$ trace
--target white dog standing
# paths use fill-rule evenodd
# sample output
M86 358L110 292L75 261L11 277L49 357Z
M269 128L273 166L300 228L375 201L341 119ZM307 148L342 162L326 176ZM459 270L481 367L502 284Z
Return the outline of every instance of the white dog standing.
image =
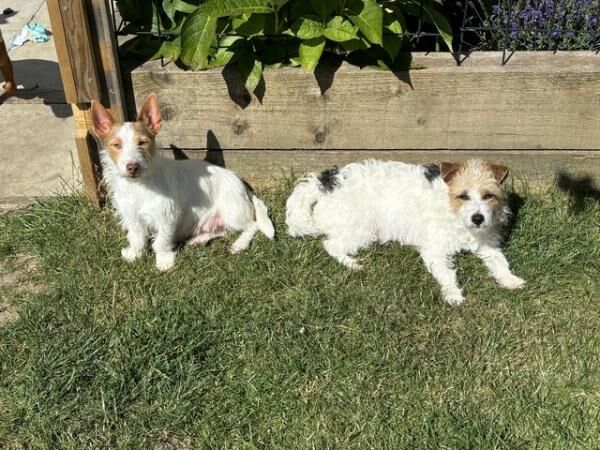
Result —
M247 248L258 229L270 239L274 237L274 229L265 204L247 189L243 181L230 171L200 160L176 161L166 159L156 155L155 138L161 127L160 106L155 95L151 94L144 103L137 122L116 123L106 109L98 102L92 103L93 131L102 143L101 158L105 182L113 204L127 234L129 246L121 251L123 258L130 262L141 256L145 249L149 236L153 237L152 247L156 254L156 265L159 270L167 270L174 266L175 258L175 248L178 242L186 241L190 244L203 244L230 231L241 231L240 235L231 248L233 254Z
M297 185L287 202L286 221L291 236L325 235L324 248L329 254L348 267L358 270L360 266L352 256L360 249L375 243L395 242L416 247L428 269L441 286L444 301L456 305L463 303L464 298L458 283L451 257L462 250L474 252L481 258L499 284L509 290L524 287L525 281L511 273L509 265L500 248L502 228L510 214L501 185L509 173L505 166L489 164L475 159L462 164L443 163L440 171L436 166L420 166L394 162L371 161L350 164L338 171L334 169L318 174L311 174Z

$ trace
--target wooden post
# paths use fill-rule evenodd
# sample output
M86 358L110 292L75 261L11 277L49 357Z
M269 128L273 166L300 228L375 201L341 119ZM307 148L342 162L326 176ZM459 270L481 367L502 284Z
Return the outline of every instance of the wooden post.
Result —
M90 107L92 100L101 101L118 121L125 120L122 83L119 68L117 45L111 20L109 0L48 0L47 3L66 99L72 106L75 125L75 139L81 171L87 197L96 206L101 206L103 202L103 192L101 186L101 170L96 142L89 132L92 126Z

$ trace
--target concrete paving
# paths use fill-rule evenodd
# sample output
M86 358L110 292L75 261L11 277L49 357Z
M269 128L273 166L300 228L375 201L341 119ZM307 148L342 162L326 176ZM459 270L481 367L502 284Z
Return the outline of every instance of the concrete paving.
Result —
M14 65L16 84L23 86L14 97L3 96L0 88L0 209L28 202L35 197L43 197L79 188L80 184L74 140L74 128L70 104L66 105L53 39L46 43L28 42L21 47L10 50L9 55ZM0 13L6 8L11 8L16 12L10 16L0 15L0 28L7 42L30 21L38 22L50 29L50 24L45 0L0 0Z

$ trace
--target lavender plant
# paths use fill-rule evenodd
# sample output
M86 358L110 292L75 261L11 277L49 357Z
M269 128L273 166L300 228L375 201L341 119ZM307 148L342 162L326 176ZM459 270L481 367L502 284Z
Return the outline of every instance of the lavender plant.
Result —
M493 29L493 32L480 32L481 46L486 49L494 49L505 48L513 50L573 50L600 49L600 0L501 0L491 7L491 12L484 22L484 26Z

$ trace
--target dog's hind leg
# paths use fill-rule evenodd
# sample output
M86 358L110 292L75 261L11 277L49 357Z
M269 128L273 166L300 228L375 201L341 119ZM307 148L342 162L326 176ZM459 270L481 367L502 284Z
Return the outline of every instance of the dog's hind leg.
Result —
M345 241L338 238L339 239L327 239L323 242L324 248L327 252L329 254L341 263L347 267L354 270L358 270L362 269L362 267L357 260L349 255L350 253L354 253L357 249L348 248L348 246Z
M225 230L221 230L217 232L210 232L202 233L193 237L186 242L185 245L190 246L201 245L205 245L210 241L217 238L224 236L227 232Z
M230 250L231 254L236 254L248 248L255 234L259 231L259 227L257 223L253 221L244 229L237 239L233 244Z

